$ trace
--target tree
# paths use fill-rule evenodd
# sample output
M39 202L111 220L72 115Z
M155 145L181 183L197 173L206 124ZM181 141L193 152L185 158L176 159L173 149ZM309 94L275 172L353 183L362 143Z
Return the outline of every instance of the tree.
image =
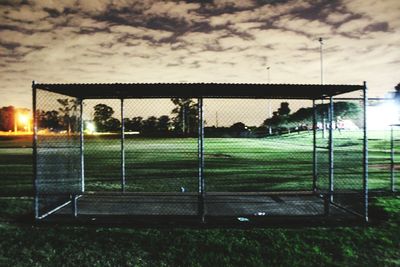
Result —
M337 102L335 103L334 104L334 115L336 118L339 117L348 119L352 119L354 120L359 119L361 112L361 108L358 104L350 102Z
M157 132L157 118L155 116L151 116L144 120L142 122L142 129L143 133L148 134L153 134Z
M71 99L65 98L67 99L57 99L57 101L60 105L59 109L58 110L60 113L61 125L65 128L66 128L68 134L76 130L74 126L76 125L77 120L78 116L77 112L79 104L79 101L76 99Z
M14 129L15 119L15 112L16 110L14 106L9 106L7 107L2 107L0 110L0 130L3 131L11 131Z
M235 123L229 127L229 133L235 136L240 136L246 132L248 131L246 125L244 123L240 122L237 122Z
M394 87L395 89L395 91L394 96L395 100L399 105L400 103L400 83L399 83Z
M112 119L112 115L114 114L114 110L112 108L105 104L97 104L94 108L94 114L93 121L94 121L96 125L96 129L101 132L108 131L111 125L115 124L115 120L112 121L114 122L109 122L110 119Z
M245 124L241 122L237 122L230 126L230 130L231 129L236 132L240 132L248 130L247 129L247 128Z
M38 124L39 128L43 128L52 130L56 130L60 129L61 125L60 119L59 116L59 112L55 110L48 111L38 110L37 112L37 116Z
M142 122L143 118L139 116L140 117L134 117L131 119L127 118L123 119L125 120L125 129L128 131L133 131L140 132L142 129Z
M289 103L287 102L283 102L280 104L280 108L277 109L279 116L288 116L290 112L291 111L289 107Z
M161 132L162 133L167 133L169 130L171 123L169 116L165 115L158 117L157 126L157 131Z
M290 116L290 120L294 123L301 124L312 124L313 114L313 108L301 108L295 112Z
M121 127L121 125L120 120L112 117L107 120L106 120L104 125L105 129L105 131L109 132L113 132L120 131Z
M111 118L114 113L114 110L109 106L105 104L96 104L98 105L94 106L94 120L100 122L104 122Z
M270 118L266 119L263 123L266 127L270 127L274 128L281 127L286 127L289 131L290 125L290 121L289 116L290 112L289 103L287 102L282 102L279 107L277 111L273 112L273 116Z
M263 125L273 127L275 128L280 127L286 127L290 132L290 128L302 126L307 125L312 125L313 115L314 111L312 107L306 108L301 108L295 112L291 114L287 113L290 112L289 106L281 102L281 107L276 111L273 114L272 118L269 118L264 121ZM335 102L334 105L334 119L336 122L338 118L355 120L357 122L359 121L360 117L361 108L358 104L350 102ZM325 111L329 108L329 103L324 104L316 105L316 109L317 117L321 118L321 117L325 116L326 122L328 118L328 113Z
M267 118L263 123L263 125L274 128L279 126L281 122L281 118L278 113L279 112L275 111L272 116L271 118Z
M172 110L172 114L174 115L172 124L173 124L175 131L179 132L185 135L196 133L198 125L197 118L197 112L198 108L196 103L190 98L172 98L171 101L177 106Z

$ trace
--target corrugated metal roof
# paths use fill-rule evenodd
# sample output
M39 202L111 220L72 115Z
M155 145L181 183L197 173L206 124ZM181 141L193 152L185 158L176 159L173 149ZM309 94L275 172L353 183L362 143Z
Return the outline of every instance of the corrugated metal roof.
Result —
M331 84L327 85L313 84L274 84L252 83L68 83L51 84L41 83L35 83L34 88L40 89L71 96L86 99L113 98L171 98L169 97L194 98L202 97L209 98L259 98L304 99L316 99L343 94L363 89L365 85L339 85Z

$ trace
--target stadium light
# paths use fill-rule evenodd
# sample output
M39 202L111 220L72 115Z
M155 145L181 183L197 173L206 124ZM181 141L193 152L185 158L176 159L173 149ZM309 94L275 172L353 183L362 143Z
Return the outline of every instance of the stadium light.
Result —
M90 134L93 134L96 130L95 124L92 122L87 122L86 125L87 132Z
M24 114L20 114L18 115L18 119L20 123L20 124L25 125L27 125L29 123L29 119L28 115Z
M17 124L22 125L25 131L30 132L31 130L30 123L31 119L29 114L23 113L17 113L16 116L15 132L17 132L18 129Z
M368 127L373 130L380 130L389 128L391 125L399 123L399 108L394 101L390 101L374 106L372 106L368 107Z

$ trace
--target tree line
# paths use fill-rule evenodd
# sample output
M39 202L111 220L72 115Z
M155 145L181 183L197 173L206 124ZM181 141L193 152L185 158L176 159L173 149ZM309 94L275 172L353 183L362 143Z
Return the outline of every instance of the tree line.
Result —
M163 115L159 117L153 116L145 118L139 116L130 118L124 118L125 130L129 132L139 132L146 135L157 134L163 135L170 134L177 134L187 136L197 136L198 126L197 116L198 112L198 107L196 102L189 98L171 98L172 103L175 105L170 115ZM292 113L288 102L282 102L277 110L259 126L255 127L248 127L243 122L238 122L229 127L207 127L206 132L216 135L227 134L239 135L250 130L263 132L267 128L273 129L275 132L290 131L294 129L308 129L312 126L313 114L313 108L301 108ZM48 129L51 131L59 131L74 132L79 130L79 102L75 99L68 98L64 99L57 99L58 108L53 110L37 110L38 127L42 129ZM103 104L97 104L94 108L93 122L98 132L118 132L121 128L121 121L114 117L115 112L110 106ZM349 102L334 102L334 119L350 119L360 126L359 117L361 110L360 106L355 103ZM16 121L16 113L20 110L29 111L26 109L18 109L12 106L0 108L0 131L13 131ZM316 113L318 121L328 120L328 114L329 104L320 104L316 106ZM400 83L395 86L395 91L393 95L396 103L400 103Z
M163 115L159 117L153 116L146 118L139 116L124 119L125 132L138 132L144 135L166 135L170 134L188 136L196 136L198 131L198 123L197 118L198 108L197 103L190 99L182 99L174 98L170 100L176 105L171 112L171 117L167 115ZM283 101L280 106L273 114L271 118L267 118L259 127L249 127L241 122L235 123L229 127L207 127L206 133L212 136L226 135L237 136L242 136L251 129L261 131L266 127L272 127L275 132L280 131L284 128L288 130L304 126L308 127L312 124L313 108L301 108L294 113L290 113L289 103ZM37 110L38 129L46 129L57 132L62 131L69 133L78 131L80 129L79 120L79 103L74 99L57 99L58 109L45 111L41 110ZM121 128L121 121L113 116L116 114L112 107L105 104L98 104L94 106L93 121L96 128L96 132L119 132ZM334 103L335 117L356 119L360 111L360 107L356 103L342 102ZM15 111L13 107L4 107L0 109L0 119L1 117L0 129L4 131L12 130L14 126ZM317 116L320 118L324 116L326 121L328 114L328 104L316 105Z
M125 131L130 132L139 132L145 135L157 135L178 134L188 136L192 136L197 134L198 123L197 120L198 106L191 98L170 98L175 107L171 112L172 117L165 115L159 117L153 116L149 116L147 119L140 116L129 118L124 118L124 123ZM121 122L113 116L115 112L112 108L104 104L97 104L94 108L94 112L93 121L96 127L96 131L101 132L113 132L120 131Z
M310 129L313 124L314 109L311 107L305 108L301 108L295 112L291 114L290 112L289 103L285 102L282 102L277 110L273 114L271 118L267 118L263 123L263 126L268 127L272 127L272 129L279 130L286 129L289 133L293 128L298 129ZM360 116L361 109L360 105L352 102L345 102L336 102L333 104L334 116L334 120L337 124L338 119L349 119L353 120L356 124L361 125ZM321 122L322 121L328 122L329 108L329 104L328 103L324 104L320 104L316 105L315 110L317 121Z
M130 118L124 118L125 131L132 132L139 132L142 134L165 134L170 133L181 134L187 136L196 135L198 126L197 117L198 110L197 103L189 98L170 98L175 107L171 112L171 117L167 115L163 115L159 117L152 116L145 118L139 116ZM79 123L79 102L74 99L57 99L58 109L48 110L37 110L37 119L39 129L47 129L51 131L65 131L69 133L78 131L80 126ZM96 132L119 132L121 128L121 123L120 119L115 118L115 112L112 107L105 104L98 104L94 106L93 119L93 123L95 124Z
M68 133L75 132L80 129L79 120L79 101L75 99L68 98L64 99L57 99L58 109L45 111L46 110L37 110L36 113L38 125L38 129L48 129L52 131L65 131Z

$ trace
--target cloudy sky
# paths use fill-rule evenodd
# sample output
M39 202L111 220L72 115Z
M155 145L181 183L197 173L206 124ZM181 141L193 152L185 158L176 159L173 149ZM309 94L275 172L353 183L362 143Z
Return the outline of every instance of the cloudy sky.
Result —
M0 106L11 105L31 107L30 85L32 80L49 83L56 82L234 82L268 82L266 66L270 66L271 83L320 83L319 45L317 37L324 37L324 83L345 83L360 84L366 79L372 96L381 96L400 82L400 0L284 1L262 0L225 0L203 1L101 0L95 1L57 0L0 0L0 81L2 85L0 92Z

